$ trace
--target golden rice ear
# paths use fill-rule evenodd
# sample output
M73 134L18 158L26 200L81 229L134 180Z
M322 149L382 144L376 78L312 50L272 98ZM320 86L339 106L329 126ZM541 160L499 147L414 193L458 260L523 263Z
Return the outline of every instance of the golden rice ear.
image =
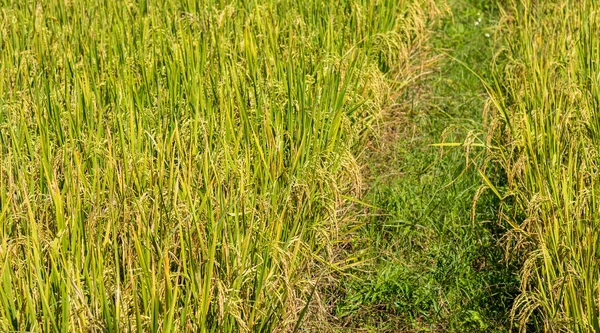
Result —
M530 318L533 314L540 306L539 301L532 295L527 293L523 293L517 296L513 304L513 308L511 311L511 320L512 324L511 326L513 330L517 330L519 332L527 332L527 326L529 322Z

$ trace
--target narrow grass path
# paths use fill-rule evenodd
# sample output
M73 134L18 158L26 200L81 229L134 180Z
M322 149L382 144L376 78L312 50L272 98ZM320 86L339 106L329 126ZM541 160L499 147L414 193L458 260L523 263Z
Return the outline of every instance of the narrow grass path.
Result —
M494 30L498 10L486 0L450 1L451 13L437 26L435 36L431 42L437 52L450 54L441 60L439 70L420 85L410 88L401 98L402 108L391 111L388 127L383 139L369 157L371 187L366 199L377 207L368 224L362 229L353 249L369 249L364 259L369 263L352 273L356 276L344 279L341 289L346 298L337 304L336 313L341 327L376 332L412 331L417 332L502 332L508 329L508 312L518 284L515 268L504 263L504 251L497 243L502 232L495 224L496 201L490 196L481 196L473 212L473 201L481 182L476 170L465 168L467 157L473 158L479 153L473 150L466 152L461 148L442 149L430 145L441 142L461 142L483 132L483 113L486 93L479 79L452 57L460 60L485 77L489 75L494 49Z

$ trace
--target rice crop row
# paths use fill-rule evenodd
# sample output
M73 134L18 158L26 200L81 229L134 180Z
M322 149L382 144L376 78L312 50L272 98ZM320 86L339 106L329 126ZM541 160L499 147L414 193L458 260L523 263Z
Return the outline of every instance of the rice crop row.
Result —
M515 327L522 331L571 332L600 332L600 200L599 163L600 133L599 105L600 101L600 3L594 0L560 1L542 1L524 0L510 2L505 8L502 32L505 47L499 59L495 83L490 86L493 108L489 143L492 160L500 166L505 179L494 188L504 200L502 219L511 225L509 246L512 252L524 255L521 276L521 294L515 301L512 314ZM498 179L498 175L490 173L490 178Z
M297 327L315 290L319 275L338 268L330 259L350 197L361 192L360 169L356 158L393 92L415 78L410 69L414 50L420 46L427 17L433 13L436 5L428 1L368 0L319 1L257 0L238 1L210 0L152 1L81 0L19 1L0 0L0 331L79 332L182 332L283 331Z

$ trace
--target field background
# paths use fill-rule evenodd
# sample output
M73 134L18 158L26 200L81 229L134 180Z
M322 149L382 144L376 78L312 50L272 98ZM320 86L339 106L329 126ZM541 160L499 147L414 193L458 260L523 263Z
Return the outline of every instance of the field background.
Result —
M319 332L600 332L600 232L598 228L598 188L600 5L596 0L517 1L451 0L260 0L0 1L0 332Z

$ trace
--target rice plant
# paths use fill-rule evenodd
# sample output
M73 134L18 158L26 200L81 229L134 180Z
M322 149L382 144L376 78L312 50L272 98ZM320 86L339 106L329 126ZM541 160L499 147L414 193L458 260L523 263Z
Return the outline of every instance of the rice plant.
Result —
M600 332L600 230L599 226L600 202L599 162L600 132L599 110L600 86L600 6L596 0L560 1L524 1L510 1L504 14L505 23L502 30L505 48L494 85L491 90L493 109L490 144L493 161L501 165L505 173L506 183L496 192L505 199L504 218L512 228L513 241L511 251L517 246L525 254L521 276L521 295L516 299L512 313L515 325L520 331L533 330L552 332Z
M360 192L360 168L356 159L393 92L414 78L408 67L414 49L420 46L427 17L436 11L434 1L360 0L327 1L313 0L188 0L144 1L84 0L16 1L4 0L0 2L0 260L0 330L50 332L182 332L228 332L290 330L299 325L322 272L336 267L330 258L350 197Z

